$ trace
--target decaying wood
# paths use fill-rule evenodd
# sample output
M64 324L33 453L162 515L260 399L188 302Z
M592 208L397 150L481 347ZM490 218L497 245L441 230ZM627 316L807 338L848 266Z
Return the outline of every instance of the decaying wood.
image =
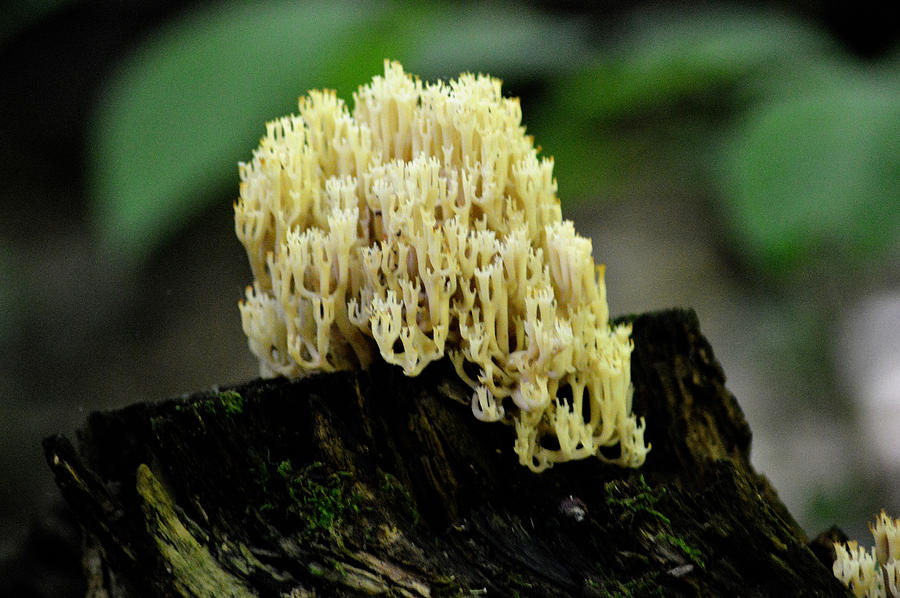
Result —
M405 378L397 368L380 365L368 371L315 376L300 381L262 380L224 391L92 415L78 437L78 450L64 437L47 438L44 450L62 493L86 532L89 580L94 596L477 596L564 597L579 596L847 596L847 592L807 546L805 537L771 487L749 464L750 431L693 313L670 311L633 317L635 412L645 417L652 450L643 469L627 471L593 459L563 464L537 475L516 463L512 428L476 421L466 403L469 394L446 363L433 364L418 378Z

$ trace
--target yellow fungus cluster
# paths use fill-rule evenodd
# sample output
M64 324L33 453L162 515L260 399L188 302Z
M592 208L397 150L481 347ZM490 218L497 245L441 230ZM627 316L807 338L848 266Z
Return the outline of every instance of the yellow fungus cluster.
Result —
M550 159L540 159L522 124L519 101L502 97L500 80L463 73L456 81L425 84L404 72L400 64L385 62L385 72L355 92L353 114L333 91L313 91L299 100L299 113L272 121L249 163L240 164L240 198L235 207L236 234L246 248L255 281L240 306L243 327L264 376L294 376L364 367L378 356L412 376L447 354L459 375L473 390L470 406L477 419L515 424L515 448L521 463L538 472L557 462L593 456L634 468L645 461L644 427L632 414L629 325L610 327L602 268L594 265L590 240L577 235L571 222L562 220Z
M875 540L875 546L868 552L855 541L851 541L846 544L834 543L836 559L833 565L833 571L836 577L853 592L857 598L887 598L900 596L900 519L891 519L883 510L876 520L875 527L870 524L869 528Z

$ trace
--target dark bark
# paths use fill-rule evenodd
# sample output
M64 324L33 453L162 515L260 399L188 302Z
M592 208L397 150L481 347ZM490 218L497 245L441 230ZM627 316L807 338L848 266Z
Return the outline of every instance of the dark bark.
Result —
M60 489L86 533L91 586L108 590L110 596L461 596L847 596L847 592L806 545L806 538L766 480L749 466L750 431L692 311L671 311L634 317L633 375L636 413L645 417L652 449L644 467L633 471L606 465L595 459L562 464L538 475L517 464L510 427L476 421L465 402L469 393L445 362L433 365L417 378L406 378L398 369L380 364L368 371L314 376L300 381L262 380L225 391L91 415L79 436L78 451L62 436L45 439L45 452Z

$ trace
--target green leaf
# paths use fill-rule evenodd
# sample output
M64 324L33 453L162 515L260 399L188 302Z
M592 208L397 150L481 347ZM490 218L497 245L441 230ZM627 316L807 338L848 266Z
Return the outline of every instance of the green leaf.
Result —
M424 76L456 77L461 71L480 72L503 78L523 79L567 73L588 63L595 53L588 42L589 33L583 20L543 14L523 6L513 6L495 3L473 3L458 5L443 4L439 10L429 12L430 23L410 23L403 34L415 44L415 51L404 58L404 65Z
M707 93L727 85L733 85L762 70L766 76L779 69L790 68L820 53L825 44L811 31L794 21L748 10L716 10L704 9L685 14L660 13L632 26L598 61L575 76L562 80L556 88L556 97L565 97L571 108L589 117L610 118L665 106L686 96Z
M579 30L574 22L549 19L514 6L465 9L462 13L449 4L406 5L329 2L303 3L285 2L257 4L234 3L196 10L155 34L121 64L99 106L92 131L91 179L94 202L94 221L103 246L111 257L127 266L136 264L210 200L226 201L237 196L237 161L249 159L267 120L296 111L296 98L312 88L336 88L343 98L381 70L384 58L401 59L408 69L427 77L489 67L498 76L517 76L564 67L579 52Z
M725 9L714 10L707 8L684 13L658 12L633 21L611 36L596 60L572 74L553 79L548 99L531 125L546 154L555 156L561 196L568 198L593 195L642 178L665 175L654 162L660 159L677 165L680 157L670 155L687 142L715 137L716 121L773 81L794 80L793 74L815 62L827 44L801 24L760 11Z
M761 269L777 276L788 274L812 260L825 258L836 261L835 267L850 265L863 256L873 255L897 241L900 222L900 140L900 78L890 73L883 76L844 74L835 68L827 86L759 106L750 113L733 140L725 163L725 211L750 260Z
M96 202L96 217L104 247L116 258L131 263L200 207L195 198L221 191L225 197L236 195L236 161L247 158L267 119L296 109L296 97L308 87L340 85L349 88L348 74L332 55L333 40L360 36L373 19L364 11L354 10L352 4L333 3L316 6L314 11L295 3L261 4L228 4L224 10L199 10L159 33L122 64L101 105L93 127L93 189ZM380 59L368 68L380 68ZM227 181L235 188L229 195ZM343 48L345 57L353 49Z

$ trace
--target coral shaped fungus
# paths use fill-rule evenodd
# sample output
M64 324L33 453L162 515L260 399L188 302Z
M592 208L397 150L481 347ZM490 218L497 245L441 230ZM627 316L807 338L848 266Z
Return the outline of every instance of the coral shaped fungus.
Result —
M610 326L602 266L594 266L590 240L577 235L571 222L562 220L550 159L540 159L522 124L518 99L502 98L499 79L463 74L455 81L425 84L405 73L400 64L385 62L385 72L355 92L353 113L332 91L313 91L299 100L299 113L267 123L267 131L249 162L240 165L240 198L235 207L236 233L246 249L255 280L240 305L243 327L264 376L294 376L364 367L379 356L414 377L430 362L448 355L461 379L472 388L471 407L477 419L515 424L515 448L521 463L538 472L557 462L592 456L635 468L645 459L644 428L632 413L629 325Z
M900 519L890 519L883 510L877 518L874 528L870 523L869 528L875 539L875 545L870 552L859 546L856 541L851 541L846 544L834 543L836 559L833 565L833 574L852 591L857 598L900 598Z

